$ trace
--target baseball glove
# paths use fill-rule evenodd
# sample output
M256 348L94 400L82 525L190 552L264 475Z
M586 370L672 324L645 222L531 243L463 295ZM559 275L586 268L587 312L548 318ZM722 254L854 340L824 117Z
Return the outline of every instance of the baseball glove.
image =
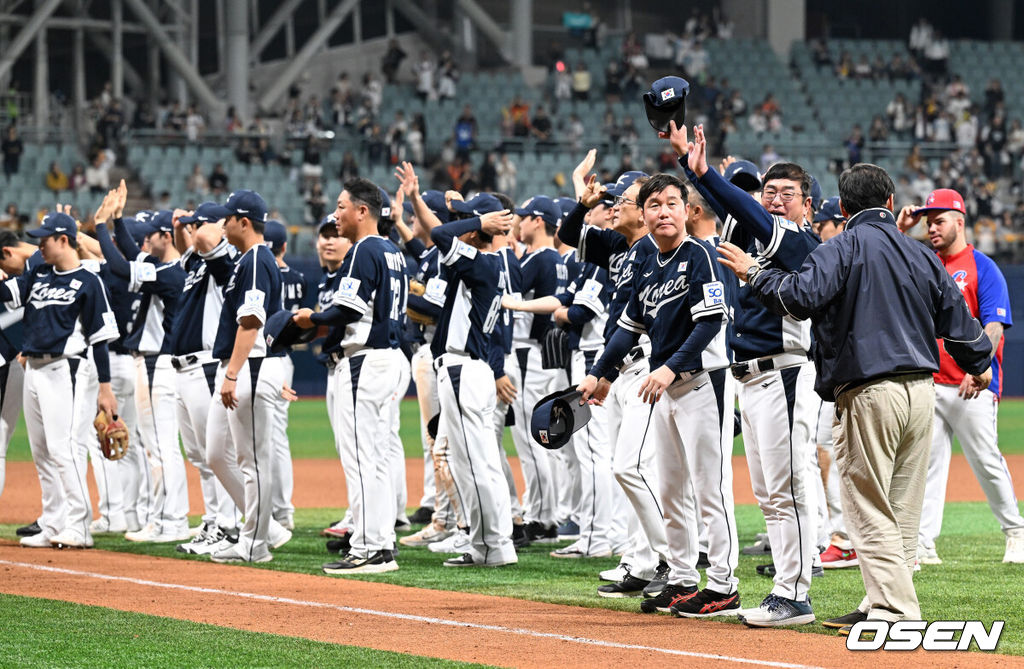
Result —
M407 307L407 317L415 323L425 326L433 325L436 323L435 319L427 315L426 315Z
M418 281L410 279L409 282L409 294L413 295L422 296L425 294L426 288L424 284Z
M99 411L94 421L94 426L96 430L101 452L109 460L119 460L126 455L129 445L129 434L126 425L114 415L112 421L105 411Z
M545 334L542 344L541 353L542 369L565 369L569 366L571 359L571 352L569 348L569 332L558 327L553 327Z

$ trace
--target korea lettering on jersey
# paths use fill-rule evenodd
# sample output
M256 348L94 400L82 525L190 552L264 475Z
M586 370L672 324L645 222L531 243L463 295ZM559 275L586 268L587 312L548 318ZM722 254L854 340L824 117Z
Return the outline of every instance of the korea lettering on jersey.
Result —
M29 272L5 281L0 296L10 310L25 306L25 328L23 348L24 354L81 356L89 346L117 339L119 335L115 316L111 308L106 290L98 276L83 265L71 270L59 271L49 265L39 265Z
M985 326L992 322L1002 323L1005 330L1012 326L1012 314L1006 281L996 264L987 256L969 245L962 252L946 257L938 256L944 266L963 295L971 314ZM940 369L934 376L935 383L947 385L959 385L965 375L945 349L944 340L939 339ZM999 398L1002 388L1002 365L1004 338L999 343L992 363L993 379L988 389Z
M359 319L347 325L340 343L347 357L364 348L399 348L407 304L408 283L405 272L405 263L401 251L389 240L379 236L369 236L358 241L346 255L339 272L340 278L333 296L332 305L349 309L359 314Z
M263 244L256 244L241 256L235 267L224 293L224 303L212 353L214 358L225 360L231 358L239 323L243 318L254 316L260 323L260 328L249 357L256 358L268 355L263 329L267 319L283 307L281 275L272 252Z
M729 301L724 282L720 279L715 249L709 243L688 236L677 248L666 254L652 254L636 268L630 300L619 320L619 326L635 334L649 334L652 344L651 369L657 369L679 350L699 321L719 318L722 322L719 332L700 356L694 368L686 371L711 370L726 367L732 363L727 341Z
M521 274L521 295L524 301L548 296L557 296L566 290L568 277L563 259L554 248L546 247L524 255L520 260ZM528 342L539 343L552 325L552 316L519 311L514 314L514 341L524 343Z
M469 354L480 360L488 360L491 337L502 311L501 299L507 288L501 260L496 253L484 253L466 243L456 239L448 252L440 259L450 272L448 291L431 347L434 357L447 353Z
M810 320L800 321L788 316L780 317L767 310L754 296L745 282L740 282L736 300L737 314L732 346L737 361L744 361L788 351L808 351L810 347ZM760 265L790 271L798 271L805 258L819 242L811 233L792 221L772 215L773 231L768 244L764 245L738 223L732 216L728 216L722 230L722 239L738 246L757 258Z

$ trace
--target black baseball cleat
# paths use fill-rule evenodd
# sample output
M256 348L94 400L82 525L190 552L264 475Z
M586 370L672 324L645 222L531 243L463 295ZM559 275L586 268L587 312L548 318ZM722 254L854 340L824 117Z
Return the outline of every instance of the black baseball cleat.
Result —
M669 565L664 561L660 561L656 569L654 576L647 586L643 590L643 597L648 598L657 597L662 591L667 584L670 570Z
M848 614L825 620L821 622L822 626L833 629L841 629L844 627L851 626L857 623L867 620L867 614L856 610Z
M337 575L345 575L367 573L383 573L397 570L399 567L390 550L380 550L366 557L359 557L348 555L337 561L324 564L322 569L325 573Z
M724 594L706 588L699 591L696 595L678 603L670 606L670 612L678 617L697 618L736 615L740 609L740 599L738 593Z
M16 530L16 536L23 537L34 536L38 534L42 531L37 521L33 521L32 523L18 528Z
M420 506L409 518L409 523L424 525L430 523L434 512L433 508L425 506Z
M696 586L684 586L680 585L666 584L657 596L643 600L640 605L641 612L646 613L652 613L656 612L669 613L672 606L682 605L686 601L697 596L699 591Z
M627 573L625 577L619 582L605 584L597 588L597 595L608 598L620 598L641 597L643 593L643 589L648 585L649 581L635 577Z
M517 549L525 548L531 545L531 541L528 535L525 524L515 524L514 522L512 532L512 540L513 546Z
M526 535L532 543L557 543L559 539L556 525L546 526L538 521L532 521L526 525Z

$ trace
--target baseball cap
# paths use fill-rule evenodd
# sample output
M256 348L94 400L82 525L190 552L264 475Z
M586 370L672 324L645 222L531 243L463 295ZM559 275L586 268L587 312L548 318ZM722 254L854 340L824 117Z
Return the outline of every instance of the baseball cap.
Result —
M148 229L147 236L155 232L173 232L173 212L169 210L159 210L152 215L145 223Z
M63 213L51 213L43 217L40 227L32 230L26 231L28 235L35 238L41 238L56 235L66 235L73 238L77 236L77 226L75 220L70 216Z
M440 220L442 224L450 221L450 213L446 205L444 195L440 190L427 190L420 194L421 198L434 215ZM406 213L411 215L415 213L414 208L411 202L407 200L403 204L403 208Z
M264 232L264 243L273 251L277 251L287 242L287 232L284 225L279 220L271 219L266 222Z
M200 204L192 214L180 217L179 222L186 225L193 224L201 225L205 223L215 222L224 217L219 215L221 206L214 202L205 202Z
M524 204L522 208L518 208L514 210L515 214L521 216L539 216L550 225L557 225L561 216L561 210L551 198L544 196L535 196Z
M122 217L122 221L129 235L134 241L136 245L141 246L148 235L150 230L148 225L140 221L134 217Z
M817 212L822 205L823 193L820 185L817 179L813 175L809 175L811 182L810 191L810 195L812 203L812 211Z
M606 195L612 197L619 197L639 178L649 176L641 171L628 171L620 175L614 184L607 188Z
M581 393L573 388L555 392L541 399L535 406L531 419L531 434L538 444L548 449L558 449L568 443L573 433L588 423L591 418L591 410L588 403L580 404Z
M285 310L279 310L268 318L264 328L264 334L268 348L271 353L277 353L299 343L307 343L316 337L317 328L304 329L294 322L292 312Z
M389 218L391 215L391 199L389 195L382 187L378 186L382 201L381 205L380 218Z
M762 186L761 180L761 176L756 166L753 162L745 160L737 160L725 168L724 178L728 181L747 192L752 192L760 190Z
M251 220L266 221L267 217L267 205L262 196L252 190L242 189L231 193L224 204L211 209L210 213L216 216L215 220L235 215L247 218Z
M453 210L457 212L477 216L492 212L503 210L500 200L490 193L480 193L467 201L453 200L451 204Z
M966 211L963 197L955 190L951 189L936 189L928 197L924 207L914 210L913 215L917 215L931 211L939 211L952 210L960 213L966 216Z
M578 205L577 200L569 197L559 197L554 199L555 204L559 208L561 215L561 221Z
M330 228L337 231L337 225L335 217L333 213L329 214L323 218L318 226L318 235L322 233L326 228Z
M833 221L837 222L845 220L845 216L841 212L839 204L840 198L837 196L826 199L815 214L813 219L815 223L827 221Z
M681 127L685 119L685 99L689 91L689 84L686 80L676 76L668 76L657 80L652 85L650 90L642 96L648 120L652 127L661 132L669 132L670 121L674 120L677 127Z

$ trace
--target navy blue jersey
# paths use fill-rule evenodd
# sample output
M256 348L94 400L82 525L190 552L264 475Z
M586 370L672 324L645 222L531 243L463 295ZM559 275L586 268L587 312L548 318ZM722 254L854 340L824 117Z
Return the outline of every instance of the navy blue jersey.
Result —
M332 325L327 342L338 341L347 356L365 348L386 349L400 347L405 318L408 290L403 254L393 243L381 236L373 235L359 240L347 253L339 270L339 279L332 298L332 306L346 309L359 317L354 321Z
M502 273L505 287L505 294L509 295L516 299L521 299L521 286L522 278L519 260L512 248L506 246L498 251L499 263L499 269ZM514 332L514 324L513 313L503 307L497 328L501 333L500 341L505 354L511 354Z
M605 269L590 263L575 263L575 275L570 274L571 281L565 294L559 298L568 309L570 348L574 350L597 350L603 346L606 321L608 317L608 306L612 293L612 287Z
M280 267L282 282L282 288L283 308L288 311L295 313L304 305L305 299L305 278L302 273L285 265L284 267Z
M652 342L651 369L655 369L667 363L681 348L699 321L720 321L719 331L710 344L678 371L710 370L728 366L731 362L727 340L727 327L730 297L727 293L727 285L722 281L716 251L710 243L688 236L676 249L667 253L652 254L636 267L630 299L619 321L619 326L635 335L648 334Z
M249 358L260 358L268 355L263 329L267 319L283 307L281 274L271 250L262 244L255 244L238 259L224 292L224 300L212 353L213 357L222 360L230 359L234 347L239 321L248 316L255 316L261 324L255 342L249 354Z
M566 268L562 258L553 247L545 247L526 254L520 259L521 275L520 295L524 301L547 296L557 296L566 290L568 279ZM551 315L534 314L526 312L516 312L514 319L514 342L519 343L530 343L539 344L552 325Z
M223 240L217 247L205 254L200 254L190 249L178 260L185 274L181 298L178 303L176 318L171 333L170 353L175 356L213 350L223 305L223 287L230 279L234 266L235 249Z
M116 275L110 268L108 263L102 263L99 274L108 292L120 335L116 341L109 343L111 351L123 354L129 352L125 342L132 331L132 327L138 306L139 296L129 290L129 281Z
M501 315L501 299L506 290L505 277L498 254L481 252L476 248L456 239L441 259L450 272L446 298L431 346L432 353L436 357L445 353L466 354L481 360L488 360L490 351L491 335Z
M324 266L321 278L318 284L317 307L320 312L326 311L332 306L335 292L341 277L339 270L330 271ZM321 352L316 358L321 362L325 362L330 354L341 352L341 338L344 333L344 329L330 330L322 345Z
M130 266L131 277L127 287L130 293L139 295L139 304L131 331L124 341L125 347L130 351L147 354L162 353L171 353L172 333L187 274L179 261L158 264L144 261L131 261Z
M14 361L20 349L23 336L23 329L21 322L23 315L23 309L9 308L0 303L0 313L7 312L12 312L3 318L6 322L0 334L0 365ZM35 267L43 263L42 254L37 250L27 259L24 272L29 272Z
M604 337L607 342L618 326L618 320L629 300L635 264L642 263L649 255L659 252L657 246L649 234L640 239L630 247L626 239L622 234L610 229L602 229L591 225L587 225L582 228L578 253L580 259L606 269L613 288L611 298L608 305L608 316L605 326Z
M89 346L118 339L119 333L106 289L97 274L89 270L83 265L67 271L59 271L49 265L39 264L26 273L6 281L0 288L0 299L13 309L24 306L24 341L22 350L27 355L59 355L78 356L83 354Z
M424 286L424 295L408 295L408 306L412 310L438 320L445 302L447 290L447 282L443 276L439 250L435 245L428 248L424 248L418 257L416 268L413 278ZM422 344L428 344L432 341L435 327L416 323L412 323L409 329L411 335L411 341Z

